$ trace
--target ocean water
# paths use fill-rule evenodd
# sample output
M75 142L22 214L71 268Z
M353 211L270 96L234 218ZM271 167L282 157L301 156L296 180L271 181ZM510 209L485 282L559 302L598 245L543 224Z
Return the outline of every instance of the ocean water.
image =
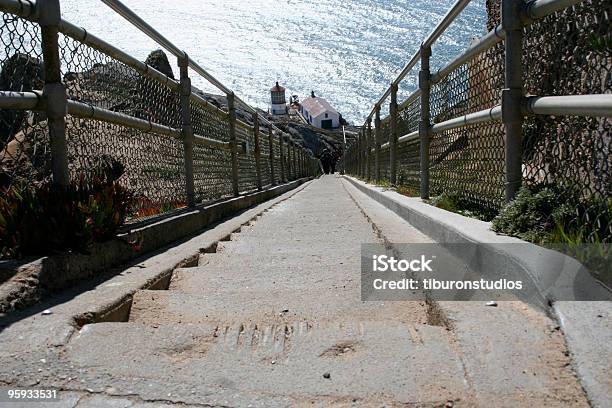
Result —
M361 124L379 98L455 0L252 0L246 1L182 0L169 2L164 0L123 0L125 4L138 14L224 84L251 105L266 109L269 102L269 90L277 80L288 89L288 96L295 93L302 99L312 91L325 98L350 122ZM99 0L62 0L62 13L64 18L142 60L158 46ZM484 34L486 17L484 0L472 2L440 40L433 50L432 67L441 66L468 46L472 38ZM400 102L416 87L416 72L402 83L399 94ZM207 91L216 92L206 81L194 74L192 80L193 84ZM174 66L175 76L179 70Z

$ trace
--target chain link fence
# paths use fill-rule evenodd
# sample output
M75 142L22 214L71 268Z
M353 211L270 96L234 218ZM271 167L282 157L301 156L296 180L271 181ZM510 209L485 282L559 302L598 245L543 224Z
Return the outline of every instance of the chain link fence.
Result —
M0 30L1 45L0 52L0 188L7 189L17 184L27 187L39 183L55 183L54 169L63 165L70 179L74 181L97 166L103 158L114 158L126 168L120 182L137 197L128 219L138 221L185 206L213 201L313 174L316 160L309 154L300 155L302 172L281 173L279 137L287 137L274 127L273 156L271 160L267 125L262 124L257 142L255 137L253 123L241 116L256 110L240 101L239 120L232 121L229 109L207 101L206 95L191 87L186 72L201 76L226 93L231 92L193 62L194 71L180 70L185 76L175 80L172 72L162 72L134 58L83 29L61 20L58 26L59 38L55 51L59 57L56 67L67 97L64 132L66 161L60 164L62 157L54 158L47 116L50 107L45 98L44 89L42 30L38 23L37 4L32 3L26 8L18 0L4 2ZM173 53L177 48L165 41L157 41ZM271 162L275 164L275 176L272 178ZM151 30L147 35L163 37ZM259 162L254 158L257 151L261 154ZM180 52L179 60L187 55Z
M605 110L594 102L590 111L581 101L589 105L589 99L571 100L572 95L604 96L612 94L612 2L605 0L584 0L571 3L533 1L524 3L522 59L524 86L523 109L521 161L522 186L535 189L551 186L562 196L558 201L572 202L573 219L568 221L573 229L579 229L579 240L586 242L610 242L612 238L612 186L610 144L611 134L610 101L604 99ZM426 82L399 107L397 117L388 116L381 121L378 140L372 138L371 145L378 143L381 147L378 159L381 170L378 182L391 183L390 140L398 138L396 166L397 176L394 184L406 194L433 197L445 194L489 215L498 213L508 201L507 135L502 115L502 92L506 85L506 32L501 25L501 0L487 0L489 34L472 42L466 52L431 74ZM350 161L375 160L376 148L366 151L363 143L351 145L345 158L347 169L358 176L367 177L363 167ZM428 163L426 175L421 165L421 144L424 129L430 144L425 150ZM419 132L424 116L419 102L423 92L427 92L429 121ZM451 17L440 23L438 35L453 22ZM552 103L552 108L533 108L539 101ZM423 44L433 44L438 39L429 37ZM424 188L421 183L423 175L428 177ZM392 135L393 119L398 133ZM455 7L464 7L466 2L458 2ZM408 68L418 70L418 62ZM424 58L421 49L415 57ZM406 76L404 71L397 81Z
M28 183L43 182L48 176L51 168L48 135L46 131L46 119L45 114L23 109L0 109L0 184L7 187L20 183ZM28 92L43 88L43 72L41 42L41 32L39 26L23 18L7 13L1 13L0 30L0 88L7 91L20 92Z

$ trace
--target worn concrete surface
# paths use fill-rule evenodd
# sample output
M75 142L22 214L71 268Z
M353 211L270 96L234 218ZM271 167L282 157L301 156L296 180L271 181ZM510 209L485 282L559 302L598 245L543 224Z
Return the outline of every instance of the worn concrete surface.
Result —
M406 221L410 222L440 242L476 242L486 244L491 250L482 252L478 258L484 272L492 272L498 276L518 276L523 279L531 279L541 293L539 302L529 298L529 305L535 306L542 313L553 315L556 321L547 319L549 324L560 328L561 332L554 330L550 335L550 344L561 344L561 333L565 340L567 349L565 353L571 355L570 361L591 404L597 407L612 406L612 382L610 374L612 366L612 305L610 298L610 290L596 280L583 268L578 268L574 259L511 237L497 235L490 230L490 223L469 218L428 205L418 198L405 197L392 190L370 185L354 178L346 177L355 192L374 199L384 210L390 210ZM493 327L484 321L481 313L464 313L464 323L471 315L469 332L475 334L474 338L484 340L489 332L477 333L478 329ZM548 358L552 365L569 364L566 357L559 361L549 354ZM522 303L520 307L514 309L532 314L536 312ZM517 323L518 332L523 331L520 315L517 319L506 320ZM493 344L506 343L501 335ZM396 235L392 242L401 242ZM456 312L458 304L450 308ZM445 301L442 306L453 304ZM508 306L508 302L499 306Z
M128 407L205 406L245 407L304 406L521 407L581 407L589 405L571 366L560 331L548 316L520 302L504 302L494 309L479 302L360 302L360 244L366 242L431 242L430 238L337 176L325 176L272 207L248 225L231 234L231 240L220 243L215 254L203 254L197 267L176 269L168 291L137 290L128 321L87 324L77 332L66 328L53 344L43 343L36 324L49 316L24 319L0 334L0 381L5 384L57 387L65 391L61 407L124 406Z
M602 408L612 406L612 302L555 302L554 308L567 342L568 348L572 354L574 364L583 386L593 407Z

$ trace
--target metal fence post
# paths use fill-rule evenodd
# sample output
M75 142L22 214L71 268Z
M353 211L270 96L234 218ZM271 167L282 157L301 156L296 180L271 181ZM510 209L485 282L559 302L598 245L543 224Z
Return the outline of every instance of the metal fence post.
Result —
M259 125L259 119L258 115L255 111L253 114L253 120L254 144L255 144L254 148L254 152L256 171L256 184L258 190L262 190L262 183L261 160L261 155Z
M361 134L361 130L360 129L356 140L354 153L355 157L356 164L355 175L358 177L362 176L361 175L361 138L362 138Z
M230 133L231 153L232 179L232 188L234 196L239 196L238 171L238 147L236 131L236 116L234 95L233 91L227 94L228 109L229 115L229 129Z
M396 185L397 181L397 143L398 139L397 118L397 113L398 109L397 102L397 97L398 85L394 83L391 86L390 118L390 136L389 140L390 154L390 185Z
M301 149L298 145L296 148L296 167L297 171L296 174L296 178L300 178L301 176Z
M380 147L380 143L382 136L380 113L381 109L380 105L376 105L375 108L375 169L375 180L380 182L381 178L381 159L380 155L381 151Z
M286 168L285 163L284 142L284 137L283 132L279 133L279 144L280 166L280 182L283 183L287 181Z
M430 67L431 47L421 47L421 69L419 73L419 87L421 92L420 101L420 118L419 127L420 149L420 195L422 199L428 199L430 191L429 181L430 179L429 169L430 165L430 152L431 130L430 107L431 80Z
M43 97L46 103L46 108L52 164L53 184L66 187L69 183L68 155L65 117L67 113L67 97L65 87L62 83L61 66L58 37L61 14L59 0L45 0L35 3L39 9L42 43L42 50L44 65L44 73L45 83L43 89Z
M522 127L524 118L521 107L524 97L522 67L522 52L523 30L521 19L521 13L524 6L524 0L502 0L501 14L502 26L505 32L505 87L502 92L502 119L505 130L505 202L512 201L520 188L522 179Z
M275 178L275 165L274 161L275 161L274 149L273 134L272 128L269 124L268 127L268 141L269 159L270 173L270 177L271 185L274 185L273 186L277 184Z
M362 129L359 131L357 143L357 148L356 150L358 166L357 173L358 177L363 177L363 166L364 168L363 159L363 126Z
M292 147L293 141L289 138L288 137L287 144L287 180L290 181L292 180L293 168L291 161L292 161Z
M301 148L300 151L300 177L304 177L304 160L305 156L303 148Z
M191 82L188 73L188 67L189 61L188 56L185 52L184 57L178 58L178 63L180 70L180 99L182 123L183 142L184 148L185 174L185 189L188 207L193 207L195 203L194 170L193 161L194 135L191 120L191 106L190 102L191 88Z
M372 158L371 151L372 129L372 122L371 117L368 117L367 121L367 125L366 148L366 176L367 180L371 180L372 176L371 172Z
M294 142L292 142L292 166L291 166L293 170L293 178L294 180L298 178L299 177L298 173L297 160L297 144Z

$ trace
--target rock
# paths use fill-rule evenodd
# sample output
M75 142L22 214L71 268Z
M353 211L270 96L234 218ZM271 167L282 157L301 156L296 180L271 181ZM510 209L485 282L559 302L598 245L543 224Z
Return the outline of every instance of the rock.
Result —
M53 312L51 310L47 309L48 310L45 310L40 314L45 315L51 315Z
M169 77L175 79L172 68L166 55L164 51L159 49L150 53L148 57L146 58L145 63L159 71Z
M498 306L497 302L494 301L490 301L486 303L486 306L495 307L496 307Z
M323 378L327 379L331 379L331 374L328 372L327 372L323 374Z

